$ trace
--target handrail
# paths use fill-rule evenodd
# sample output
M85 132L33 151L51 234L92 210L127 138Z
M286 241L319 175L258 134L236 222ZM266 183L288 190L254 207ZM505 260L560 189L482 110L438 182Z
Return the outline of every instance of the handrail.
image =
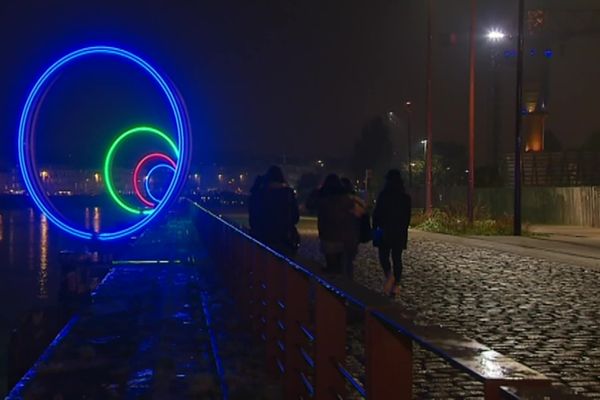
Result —
M346 279L320 276L320 265L316 262L284 254L258 241L243 230L199 205L194 203L203 213L205 226L215 246L228 251L216 251L217 255L232 267L239 268L241 283L248 290L258 281L261 293L249 294L246 305L264 297L269 300L248 312L263 322L258 328L268 348L275 349L284 355L286 398L299 398L304 393L291 375L300 373L304 388L310 397L330 396L332 391L343 397L345 393L344 382L348 381L362 396L375 399L392 397L410 398L412 393L412 342L429 350L458 369L483 382L485 399L500 399L500 386L528 387L532 390L550 385L550 380L543 375L473 340L466 338L438 325L415 323L415 315L404 310L384 296ZM338 343L345 338L347 304L358 306L365 314L365 368L366 372L364 387L339 363L344 360L345 346ZM313 303L316 308L316 321L308 321L308 306ZM302 342L313 345L314 357L310 357L304 348ZM309 391L307 374L314 374L314 379ZM277 355L272 362L277 365L280 361ZM326 360L338 360L328 366ZM307 284L317 289L309 292ZM307 326L315 323L312 332ZM272 349L266 354L274 354Z

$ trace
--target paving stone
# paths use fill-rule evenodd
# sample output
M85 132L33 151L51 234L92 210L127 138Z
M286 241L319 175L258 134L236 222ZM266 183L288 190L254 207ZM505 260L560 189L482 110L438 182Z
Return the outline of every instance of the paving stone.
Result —
M441 324L463 335L474 339L566 385L591 398L600 398L600 332L598 328L600 319L600 272L581 267L483 248L478 248L419 237L410 239L408 249L404 255L404 266L401 295L395 300L405 308L416 312L418 320ZM415 351L415 394L417 398L466 398L463 387L473 380L468 376L462 377L430 353ZM383 275L378 263L376 249L368 244L360 246L355 265L355 279L369 288L380 291L383 285ZM323 262L316 234L313 230L309 233L304 232L300 254ZM452 386L442 385L447 391L440 390L428 380L448 374L461 378ZM478 399L479 394L468 395Z

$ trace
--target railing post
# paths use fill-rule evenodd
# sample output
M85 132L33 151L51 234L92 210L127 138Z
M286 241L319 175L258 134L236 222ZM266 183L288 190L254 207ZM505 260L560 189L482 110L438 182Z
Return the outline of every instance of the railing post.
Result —
M252 295L251 291L252 283L253 252L252 254L253 243L248 240L243 240L241 248L242 249L240 270L238 290L239 307L243 310L245 316L252 316Z
M307 326L309 321L309 281L307 277L289 266L285 270L285 302L284 319L286 327L284 344L286 349L285 358L284 392L286 400L297 400L305 391L301 380L300 373L308 370L306 363L302 358L300 349L306 341L306 339L300 328L301 324Z
M398 333L393 333L384 324L367 309L365 317L365 342L366 364L366 383L367 399L411 399L413 383L412 340Z
M277 302L278 298L278 294L282 288L282 283L278 278L281 274L281 269L277 259L271 254L265 252L264 265L265 274L263 279L265 286L265 326L266 346L267 368L270 373L274 376L278 376L278 363L277 363L279 351L277 341L281 336L277 322L278 318L281 314Z
M345 359L346 333L346 310L345 301L321 285L317 283L316 294L315 335L315 397L319 399L329 399L338 395L344 398L346 394L345 380L338 370L336 363L344 363Z
M264 277L264 255L260 248L255 244L252 248L252 268L253 272L251 276L251 281L252 315L253 321L252 325L254 329L258 334L261 339L264 337L264 327L261 320L264 319L264 312L262 302L264 299L264 292L263 288L264 282L263 275Z

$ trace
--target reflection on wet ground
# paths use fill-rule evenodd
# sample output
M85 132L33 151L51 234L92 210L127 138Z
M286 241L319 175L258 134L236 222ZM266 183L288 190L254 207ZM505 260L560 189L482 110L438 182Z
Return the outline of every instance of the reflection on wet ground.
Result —
M181 220L172 220L165 225L143 235L134 246L122 254L93 296L93 300L66 329L61 340L53 344L26 378L14 389L9 398L112 398L202 398L277 399L281 388L270 383L263 371L263 349L254 339L245 320L237 314L231 299L202 248L192 223ZM164 261L160 263L145 263L157 259Z
M51 225L46 217L30 207L25 206L0 209L0 396L6 392L6 380L7 372L6 357L10 331L23 325L35 310L53 309L57 306L60 274L59 254L63 250L70 250L88 252L95 252L87 243L73 241ZM103 224L101 207L73 207L74 220L91 229L98 231Z

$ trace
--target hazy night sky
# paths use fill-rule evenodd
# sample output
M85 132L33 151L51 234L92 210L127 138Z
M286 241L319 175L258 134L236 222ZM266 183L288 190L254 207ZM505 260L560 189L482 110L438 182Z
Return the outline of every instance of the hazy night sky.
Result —
M90 44L111 44L131 50L153 62L177 83L190 109L195 138L194 162L230 160L237 155L347 156L366 118L389 111L401 112L404 100L414 101L414 138L424 137L424 115L426 14L425 1L389 0L357 1L223 1L213 2L173 0L129 1L56 1L8 0L0 2L0 44L3 57L0 82L0 168L14 164L16 123L25 95L43 68L68 51ZM77 65L62 75L52 89L40 121L40 157L52 162L97 163L110 138L122 127L144 119L169 129L168 115L161 108L161 96L133 69L103 62ZM438 140L467 141L467 43L469 0L434 1L434 135ZM551 85L549 125L568 148L579 146L587 134L599 129L596 95L600 88L600 80L595 78L600 55L600 34L585 41L564 41L563 51L551 60ZM478 148L484 150L488 145L486 105L490 72L489 49L483 40L478 49ZM483 34L491 23L515 32L516 1L479 1L479 32ZM503 149L511 150L514 60L504 60L499 70L503 88ZM569 9L600 7L593 0L569 1ZM568 27L578 27L578 16L558 17L554 21L567 21ZM456 32L456 45L446 43L449 32ZM561 1L535 1L553 7Z

